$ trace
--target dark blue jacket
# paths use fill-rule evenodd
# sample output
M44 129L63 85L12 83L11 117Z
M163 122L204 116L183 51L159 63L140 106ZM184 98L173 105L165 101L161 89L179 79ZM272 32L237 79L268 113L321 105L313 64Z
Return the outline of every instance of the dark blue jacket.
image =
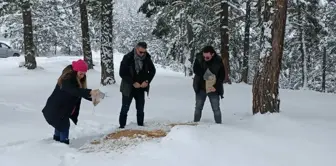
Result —
M42 111L45 118L48 123L55 128L60 131L66 130L70 127L70 123L69 118L77 125L81 101L81 97L91 101L90 94L91 89L86 89L80 88L76 78L76 73L72 73L70 77L62 81L62 88L58 85L55 86L54 90L51 95L48 99L45 106Z

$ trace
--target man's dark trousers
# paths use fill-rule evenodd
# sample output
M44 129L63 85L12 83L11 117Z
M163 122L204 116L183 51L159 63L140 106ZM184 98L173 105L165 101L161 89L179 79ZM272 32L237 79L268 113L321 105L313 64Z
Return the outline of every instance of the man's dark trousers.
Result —
M122 98L122 105L120 114L119 119L119 123L121 128L124 128L126 124L127 120L127 116L130 106L134 97L135 100L135 102L137 113L137 122L139 126L143 126L144 120L144 113L145 97L145 93L143 88L137 88L139 89L133 88L131 94L128 96L123 95Z
M202 112L207 95L208 96L214 114L214 118L216 123L222 123L222 117L220 107L220 96L215 92L209 93L207 94L204 90L200 90L196 95L196 101L194 117L194 122L199 122L201 118L202 114Z

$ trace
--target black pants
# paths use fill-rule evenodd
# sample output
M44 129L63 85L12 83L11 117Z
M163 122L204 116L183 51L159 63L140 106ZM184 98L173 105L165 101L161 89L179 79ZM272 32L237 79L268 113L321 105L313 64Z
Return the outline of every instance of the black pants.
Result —
M127 120L127 116L130 106L134 97L135 100L135 102L137 113L137 123L139 126L143 126L144 120L144 113L145 97L145 93L143 89L133 89L130 95L131 96L122 96L122 105L120 114L119 119L119 123L122 128L126 125Z

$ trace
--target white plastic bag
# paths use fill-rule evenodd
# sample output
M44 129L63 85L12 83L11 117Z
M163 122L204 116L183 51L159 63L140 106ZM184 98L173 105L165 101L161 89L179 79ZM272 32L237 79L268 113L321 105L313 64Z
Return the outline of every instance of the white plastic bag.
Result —
M95 106L99 104L101 100L105 98L105 93L104 93L99 90L97 95L92 96L92 102L94 106Z

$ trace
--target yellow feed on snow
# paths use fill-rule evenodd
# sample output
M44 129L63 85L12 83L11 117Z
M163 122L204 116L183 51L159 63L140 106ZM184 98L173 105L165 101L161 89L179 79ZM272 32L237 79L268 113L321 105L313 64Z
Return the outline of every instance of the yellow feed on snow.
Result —
M144 138L159 138L167 136L168 132L161 129L155 130L141 130L129 129L125 129L127 130L122 130L111 133L107 135L104 139L105 140L118 140L122 138L128 138L133 139L146 137ZM191 126L195 126L198 124L196 123L190 122L192 123L176 123L168 124L169 127L172 128L176 126L186 125ZM101 142L102 141L95 140L90 143L92 144L100 144Z

